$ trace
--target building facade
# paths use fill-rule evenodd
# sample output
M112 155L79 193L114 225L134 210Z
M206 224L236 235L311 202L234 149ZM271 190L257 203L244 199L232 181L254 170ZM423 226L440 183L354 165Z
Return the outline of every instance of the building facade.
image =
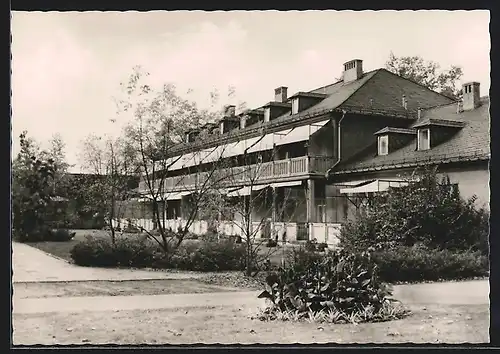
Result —
M197 139L199 131L193 130L186 132L186 141L173 149L167 158L169 167L165 174L162 190L165 194L162 224L174 230L185 223L191 211L193 197L213 174L228 176L213 189L226 199L243 202L248 213L235 213L218 218L217 226L221 232L230 235L242 235L246 219L240 215L251 215L249 222L257 237L285 239L289 241L312 240L335 244L341 225L353 215L352 200L358 193L370 193L404 184L401 173L421 164L446 162L449 172L465 190L480 191L474 184L480 178L486 178L489 152L483 145L472 148L463 145L471 134L483 141L490 140L478 126L483 118L469 118L487 112L486 101L477 97L470 107L468 92L464 93L463 107L457 111L457 101L382 69L364 72L362 60L352 60L344 64L343 79L332 84L307 92L298 92L289 96L286 87L278 87L274 93L274 100L258 108L236 115L233 107L229 107L219 122L210 128L218 131L209 138ZM202 212L198 213L190 228L192 232L201 234L207 231L212 218L204 217ZM145 229L155 228L154 221L145 218L137 221ZM144 196L144 203L148 203L146 181L140 181L139 190ZM479 85L473 84L471 95L479 95ZM481 189L482 198L486 197L486 189ZM448 116L451 109L455 114L452 119ZM437 159L439 154L445 154L447 158Z

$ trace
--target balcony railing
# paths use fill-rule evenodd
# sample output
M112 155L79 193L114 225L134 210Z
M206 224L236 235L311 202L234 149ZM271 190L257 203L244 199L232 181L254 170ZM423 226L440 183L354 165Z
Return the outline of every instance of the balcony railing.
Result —
M222 185L238 185L251 183L270 182L286 177L295 177L313 174L323 174L334 164L334 159L330 157L317 156L313 157L304 156L293 158L245 166L240 166L218 170L212 173L212 181L218 181ZM207 179L210 175L210 171L166 178L164 182L164 191L190 190L194 190L200 187ZM139 183L139 192L144 193L150 192L144 180Z

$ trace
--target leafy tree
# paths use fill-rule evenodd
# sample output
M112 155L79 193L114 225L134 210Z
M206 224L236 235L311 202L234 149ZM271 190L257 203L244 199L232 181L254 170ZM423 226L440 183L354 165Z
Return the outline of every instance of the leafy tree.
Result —
M391 52L388 60L385 65L386 69L391 72L420 84L426 87L455 99L459 99L462 95L461 88L457 88L457 84L463 75L462 67L452 65L449 70L442 70L438 63L431 61L427 61L418 56L407 56L397 57Z
M356 221L347 223L341 233L341 246L355 251L361 251L371 247L379 249L389 249L401 246L413 246L419 244L432 248L454 250L480 250L487 254L488 250L489 212L475 206L476 197L465 199L461 197L457 185L451 185L448 177L439 178L436 171L426 168L422 171L417 171L418 179L401 188L392 188L385 192L375 196L360 214Z
M27 132L25 131L19 135L21 149L17 157L13 162L12 185L12 203L14 236L21 241L34 241L43 239L47 230L47 211L52 203L53 195L53 182L56 166L53 160L49 158L46 161L40 153L40 150L35 141L27 136Z

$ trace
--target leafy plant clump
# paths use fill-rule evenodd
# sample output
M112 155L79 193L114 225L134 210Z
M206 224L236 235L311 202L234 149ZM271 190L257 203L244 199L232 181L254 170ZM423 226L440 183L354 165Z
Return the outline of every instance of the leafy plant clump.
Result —
M328 253L317 259L309 259L306 268L304 262L292 264L288 267L270 275L266 279L267 287L258 297L267 299L272 304L260 314L259 319L266 320L290 318L297 320L308 319L312 321L328 321L336 323L380 321L405 317L409 313L400 305L395 304L396 300L392 299L392 290L387 284L380 282L377 273L377 267L373 262L369 253L349 254L342 250Z

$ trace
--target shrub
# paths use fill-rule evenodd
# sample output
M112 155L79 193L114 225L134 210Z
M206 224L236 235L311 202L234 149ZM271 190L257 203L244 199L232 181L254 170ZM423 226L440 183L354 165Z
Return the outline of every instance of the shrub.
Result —
M277 241L274 239L269 239L268 241L267 239L266 247L270 248L275 247L277 247Z
M373 258L378 267L380 278L387 282L407 282L420 281L453 280L488 276L488 258L479 251L471 251L455 252L447 250L437 250L418 245L411 247L399 247L388 250L380 250L373 253Z
M172 258L171 265L175 268L187 270L202 271L217 271L242 270L244 266L245 252L245 246L227 240L220 240L222 241L212 242L203 241L198 244L183 244L178 251Z
M76 233L74 232L70 232L69 230L65 229L58 229L56 230L48 230L45 240L46 241L62 242L69 241L74 238L74 237Z
M166 255L157 245L152 243L144 237L132 238L118 238L114 245L109 238L95 238L88 236L85 240L75 245L71 251L71 256L76 264L84 266L110 267L117 266L164 268L173 268L198 271L216 271L239 270L243 269L245 254L245 246L226 240L215 242L184 242L173 255Z
M486 255L488 248L489 212L484 209L479 209L474 205L476 198L462 199L459 190L452 185L447 177L440 181L434 171L423 171L418 182L410 183L407 187L393 188L372 198L369 205L362 210L355 221L349 222L343 227L340 238L341 246L354 252L364 250L371 246L380 249L387 249L400 246L411 246L417 243L421 243L431 248L435 248L462 251L471 249L481 251Z
M316 246L316 251L321 252L325 251L326 250L328 246L327 244L323 242L324 243L318 243Z
M265 298L271 301L272 305L265 310L267 315L277 314L288 311L292 311L299 317L307 315L315 316L322 313L340 313L344 319L354 319L353 322L358 322L362 320L363 311L370 308L370 314L365 316L365 320L373 320L387 309L393 290L387 285L379 281L376 271L376 266L368 253L358 254L348 254L343 251L324 254L318 259L312 261L306 269L293 264L275 273L270 274L266 279L267 289L260 294L258 298Z
M116 266L117 264L114 253L113 245L109 239L101 238L95 238L91 236L86 236L85 240L78 243L73 247L70 253L72 260L78 265L85 266L108 267Z

